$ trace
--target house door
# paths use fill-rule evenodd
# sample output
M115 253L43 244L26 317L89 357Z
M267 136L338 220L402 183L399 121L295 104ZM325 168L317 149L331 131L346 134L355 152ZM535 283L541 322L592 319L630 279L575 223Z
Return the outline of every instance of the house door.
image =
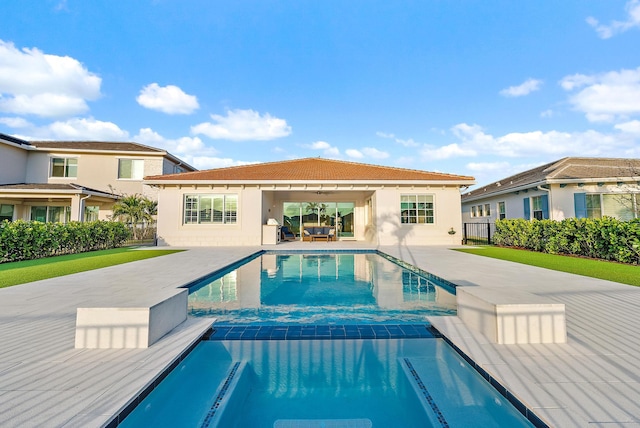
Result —
M283 202L283 219L282 224L288 226L290 230L298 236L300 235L300 230L302 226L335 226L337 237L353 237L355 228L354 219L354 213L355 203L349 202Z

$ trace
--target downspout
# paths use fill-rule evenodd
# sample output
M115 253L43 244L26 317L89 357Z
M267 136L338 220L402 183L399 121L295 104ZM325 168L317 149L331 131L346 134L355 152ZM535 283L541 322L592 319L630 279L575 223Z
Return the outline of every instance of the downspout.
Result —
M548 188L543 187L543 185L538 185L537 188L539 190L544 191L548 193L549 205L549 220L553 220L553 206L552 201L551 190Z
M80 222L84 222L84 201L89 198L91 197L91 195L87 195L84 197L80 198L79 203L79 214L78 218Z

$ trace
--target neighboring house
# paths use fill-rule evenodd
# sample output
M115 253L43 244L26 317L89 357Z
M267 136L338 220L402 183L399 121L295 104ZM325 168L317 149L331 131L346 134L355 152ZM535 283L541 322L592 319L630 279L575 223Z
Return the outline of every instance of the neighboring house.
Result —
M135 143L71 141L34 141L30 142L0 133L0 221L17 219L45 221L88 221L106 218L111 215L113 205L119 196L126 194L139 194L157 200L157 190L143 184L143 175L154 175L196 170L165 151Z
M186 246L255 245L268 242L272 237L263 235L263 227L271 218L287 226L300 239L301 230L306 226L330 226L336 228L337 239L364 241L385 245L405 244L418 245L449 244L460 241L461 216L460 211L460 189L474 184L474 177L387 167L317 158L307 158L144 178L146 183L158 187L158 244ZM457 232L457 236L448 233L452 229Z
M603 216L609 216L624 220L628 220L639 217L640 200L640 159L587 158L583 157L567 157L551 163L535 168L478 188L462 195L462 218L464 223L493 222L497 219L512 218L561 220L567 218L599 218Z

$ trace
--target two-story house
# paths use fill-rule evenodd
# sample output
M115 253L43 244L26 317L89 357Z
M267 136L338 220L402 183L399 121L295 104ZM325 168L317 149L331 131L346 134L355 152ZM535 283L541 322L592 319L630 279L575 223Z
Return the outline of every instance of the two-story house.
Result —
M483 222L493 223L497 219L512 218L561 220L567 218L597 218L608 216L624 220L629 220L640 217L640 159L567 157L479 187L462 195L462 218L465 223Z
M5 220L72 221L89 221L108 218L111 214L113 205L121 195L139 194L157 200L157 190L143 183L143 177L147 175L160 175L192 171L196 169L163 150L135 143L79 141L27 141L0 133L0 221Z

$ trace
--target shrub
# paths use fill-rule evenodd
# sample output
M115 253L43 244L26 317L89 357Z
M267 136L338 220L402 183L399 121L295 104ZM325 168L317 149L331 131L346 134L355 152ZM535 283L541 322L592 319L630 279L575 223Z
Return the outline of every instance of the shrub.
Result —
M130 233L125 224L108 221L58 223L45 223L19 220L12 222L5 221L0 224L0 263L35 259L57 255L68 254L119 247L129 238Z
M599 219L579 219L571 218L560 221L544 220L505 219L496 221L496 231L492 241L497 245L523 248L540 252L575 255L633 264L640 264L640 219L629 221L621 221L611 217L604 217Z

